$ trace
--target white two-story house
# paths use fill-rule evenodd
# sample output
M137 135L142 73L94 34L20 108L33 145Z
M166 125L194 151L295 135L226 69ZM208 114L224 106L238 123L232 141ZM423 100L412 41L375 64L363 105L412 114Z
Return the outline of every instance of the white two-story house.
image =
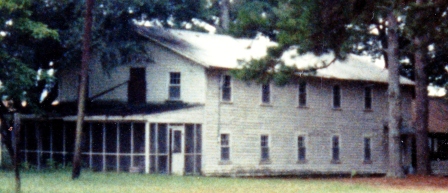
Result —
M101 171L138 171L146 173L184 174L199 174L209 176L330 174L348 173L385 174L387 167L387 132L387 69L379 66L368 57L352 55L344 61L337 61L311 75L300 75L296 83L280 87L271 83L262 85L252 82L244 82L236 79L229 74L229 70L238 68L240 63L266 54L266 47L276 45L266 40L237 39L224 35L217 35L179 30L168 30L140 27L138 32L148 39L148 49L151 60L135 62L106 71L98 64L89 68L88 98L83 138L83 166ZM52 115L45 119L30 116L23 119L23 160L44 167L49 160L64 164L71 161L73 152L78 76L75 70L59 71L59 102ZM403 128L412 128L411 106L413 82L402 77L403 104ZM307 55L293 60L302 64L310 63L329 62L332 57Z

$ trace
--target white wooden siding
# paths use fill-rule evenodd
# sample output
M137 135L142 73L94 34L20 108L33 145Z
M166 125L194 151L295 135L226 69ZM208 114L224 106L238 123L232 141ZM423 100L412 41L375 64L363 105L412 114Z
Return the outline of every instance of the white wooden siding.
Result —
M117 85L129 80L129 69L132 67L144 67L146 72L146 82L147 88L146 101L153 103L162 103L168 100L168 94L169 72L181 72L181 101L189 103L204 103L205 99L205 69L200 65L194 63L186 59L155 44L150 44L146 47L155 63L148 63L130 64L117 67L105 72L99 63L90 66L89 75L89 97L93 96ZM63 72L60 77L61 83L59 89L60 89L59 100L63 102L68 101L75 101L77 97L78 76L78 72ZM113 100L127 102L127 83L102 96L95 100Z
M364 87L372 84L352 81L342 81L323 79L307 79L307 108L298 108L297 93L297 85L291 85L284 87L271 86L271 105L260 105L261 97L260 85L233 80L232 89L233 99L231 103L219 103L219 78L221 72L212 70L208 73L207 100L205 106L205 112L206 116L203 142L203 174L208 175L245 175L269 173L274 174L291 174L305 172L312 172L327 173L340 172L349 173L353 170L363 173L386 173L386 152L384 146L384 135L383 130L387 113L387 85L372 85L373 102L371 111L364 111ZM220 152L218 138L220 132L232 133L231 164L220 164ZM307 133L307 164L297 164L297 133ZM270 164L260 164L260 135L269 133L270 143ZM340 136L340 164L331 164L331 138L334 134ZM332 87L335 83L341 86L341 110L334 110L332 104ZM372 158L372 164L364 164L364 151L363 140L366 135L371 136ZM409 111L403 111L405 122L410 120ZM404 109L408 108L410 100L403 100ZM406 92L403 97L411 97Z

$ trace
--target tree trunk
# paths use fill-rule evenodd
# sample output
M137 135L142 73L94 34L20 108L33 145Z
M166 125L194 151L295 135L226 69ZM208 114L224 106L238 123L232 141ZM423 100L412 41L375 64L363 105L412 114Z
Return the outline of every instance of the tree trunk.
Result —
M431 171L429 157L428 134L428 92L427 88L428 84L428 77L426 71L426 67L427 65L424 58L424 48L423 37L415 37L413 41L416 48L414 55L415 62L414 66L415 72L415 97L416 95L415 104L415 113L416 117L415 121L416 133L416 149L417 165L416 170L417 174L425 175L429 175ZM417 4L424 3L420 0L417 0Z
M21 187L20 168L20 146L19 148L20 140L20 117L19 113L14 113L14 124L13 131L12 131L14 134L14 158L13 156L15 175L15 184L16 182L15 190L17 193L20 192Z
M398 178L404 178L404 173L402 167L401 153L400 146L400 134L399 130L401 125L401 98L399 68L399 62L398 55L399 57L398 46L398 33L397 35L398 25L397 20L392 10L387 14L387 20L389 24L388 29L388 46L386 50L387 54L388 65L388 71L389 75L388 80L388 97L389 113L388 117L389 137L389 144L388 148L389 160L388 166L387 177Z
M0 127L1 141L0 143L3 143L5 146L11 159L13 159L14 155L14 147L11 136L14 134L12 132L8 130L10 126L4 115L1 112L0 114Z
M220 5L220 26L222 30L222 32L228 32L230 23L229 11L229 7L230 5L229 0L221 0Z
M90 61L90 48L92 21L92 11L94 0L86 0L86 11L84 23L83 44L82 54L81 69L81 75L80 73L81 79L79 88L78 99L78 110L76 126L75 143L74 155L73 160L73 164L72 179L76 179L79 178L81 170L81 151L82 129L85 112L86 91L88 71L88 64Z

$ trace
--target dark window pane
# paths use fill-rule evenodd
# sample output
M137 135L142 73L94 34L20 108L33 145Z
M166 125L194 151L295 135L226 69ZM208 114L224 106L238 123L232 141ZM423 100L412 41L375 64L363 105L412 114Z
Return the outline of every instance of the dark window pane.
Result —
M169 89L169 98L172 99L180 99L180 86L170 86Z
M202 125L198 124L196 126L196 139L195 137L196 145L195 152L197 153L201 153L202 149L202 131L201 126Z
M186 124L185 127L185 153L194 153L194 125L192 124Z
M341 94L340 87L337 85L336 84L333 88L333 107L336 108L340 108L341 106Z
M93 152L102 152L103 136L103 124L99 123L92 123L92 146Z
M123 153L130 153L131 147L131 127L130 123L120 123L119 137L120 147L120 152Z
M134 152L137 153L144 153L145 151L145 124L143 123L135 123L133 124L134 130Z
M155 154L156 152L156 141L157 137L156 128L156 123L155 125L154 123L150 125L150 152L151 154Z
M117 151L117 127L115 123L106 123L106 152L111 153L113 153Z
M370 161L371 159L371 153L370 138L364 138L364 160L366 161Z
M222 93L222 100L225 101L230 101L231 99L231 77L229 75L225 75L223 76Z
M170 84L180 84L181 82L181 76L180 72L170 72Z
M168 153L168 138L167 125L165 124L159 124L158 127L158 153Z
M372 91L370 87L366 87L365 90L365 109L371 109L372 107Z
M333 136L332 141L332 159L335 161L339 160L339 137L337 136Z
M230 148L228 147L221 147L221 160L229 160L230 156Z
M181 131L176 130L174 131L173 148L172 146L173 150L172 149L173 153L180 153L182 152L181 147L182 149L182 135Z
M306 106L306 101L307 103L306 99L307 95L306 90L306 82L303 82L299 84L299 106L303 107Z
M263 84L262 87L262 102L265 103L270 103L270 85L268 84Z

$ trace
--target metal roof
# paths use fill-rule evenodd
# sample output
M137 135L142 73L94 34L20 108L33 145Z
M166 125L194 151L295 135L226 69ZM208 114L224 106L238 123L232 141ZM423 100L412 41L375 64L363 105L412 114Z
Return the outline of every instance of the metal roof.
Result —
M261 58L267 54L267 48L278 45L266 38L244 39L236 38L226 35L204 33L185 30L166 29L158 27L151 27L137 26L137 31L143 36L207 68L217 68L234 69L242 67L244 63L253 59L257 59ZM311 54L298 55L295 49L284 53L281 59L287 65L294 65L300 69L308 69L311 67L318 67L317 73L310 76L333 79L363 81L387 83L388 73L385 67L383 59L372 60L371 56L363 56L351 54L344 60L337 60L326 68L320 68L324 64L329 64L335 57L331 54L319 56ZM410 85L414 85L413 81L401 76L401 84Z

